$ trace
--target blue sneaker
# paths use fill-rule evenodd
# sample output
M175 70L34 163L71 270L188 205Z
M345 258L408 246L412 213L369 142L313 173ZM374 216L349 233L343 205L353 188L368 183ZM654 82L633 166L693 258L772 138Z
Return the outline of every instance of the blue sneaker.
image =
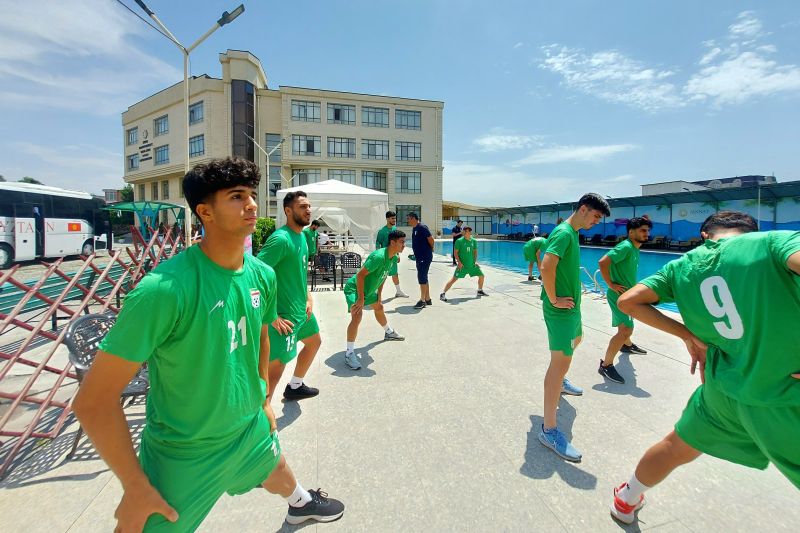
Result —
M582 458L581 453L575 448L571 444L566 438L564 434L557 428L545 430L543 424L541 431L538 437L540 442L546 447L549 448L562 458L568 461L575 462L580 462Z
M583 389L571 383L568 379L564 378L562 382L562 388L561 393L563 394L579 396L583 395Z

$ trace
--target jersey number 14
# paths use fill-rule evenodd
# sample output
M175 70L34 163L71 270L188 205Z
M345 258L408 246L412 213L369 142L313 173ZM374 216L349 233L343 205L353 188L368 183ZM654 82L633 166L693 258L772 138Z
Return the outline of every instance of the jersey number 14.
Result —
M743 323L740 315L737 310L727 283L721 276L712 276L702 281L700 285L700 292L707 310L713 317L726 320L714 321L714 326L719 334L728 339L740 339L744 333Z

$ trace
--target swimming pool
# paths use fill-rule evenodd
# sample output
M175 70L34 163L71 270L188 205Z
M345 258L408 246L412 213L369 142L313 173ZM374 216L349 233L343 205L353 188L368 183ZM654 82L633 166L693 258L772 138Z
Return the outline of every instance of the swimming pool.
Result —
M517 241L478 240L478 261L483 264L508 270L526 275L528 266L523 257L522 248L525 242ZM643 279L655 273L669 261L679 258L682 254L641 250L638 279ZM581 281L589 288L594 287L594 282L591 278L598 269L598 261L607 253L610 248L605 248L581 246L581 264L587 271L581 270ZM450 256L452 252L452 241L436 241L434 251L439 254ZM597 280L603 292L607 289L601 275L597 273ZM666 304L666 308L677 312L677 307L673 304Z

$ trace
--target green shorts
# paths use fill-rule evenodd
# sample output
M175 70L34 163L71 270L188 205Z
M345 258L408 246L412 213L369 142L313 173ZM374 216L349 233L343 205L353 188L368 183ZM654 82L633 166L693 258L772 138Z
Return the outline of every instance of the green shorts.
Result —
M271 324L269 327L270 349L270 361L279 360L284 364L286 364L293 360L297 355L297 341L301 341L310 337L319 332L319 327L314 314L312 313L310 318L303 323L294 325L293 332L286 335L281 335Z
M716 383L707 381L694 392L675 427L676 433L688 444L699 451L727 461L754 468L765 469L771 461L796 487L800 487L800 406L756 406L744 405L723 393Z
M572 356L575 348L575 340L582 336L582 317L579 309L565 310L551 310L544 308L544 318L546 325L548 334L549 348L552 351L561 351L567 356Z
M139 456L140 464L151 483L179 515L178 522L172 523L160 514L154 514L149 517L144 528L144 532L176 532L195 531L224 492L233 495L244 494L264 482L280 461L281 449L277 433L271 433L267 417L261 411L243 432L222 443L211 443L200 452L180 447L172 447L151 442L146 438L142 438Z
M353 306L356 302L357 298L356 290L351 292L346 289L344 293L347 305L348 314ZM377 293L373 293L365 296L365 300L364 305L367 306L373 304L377 301Z
M454 279L455 278L461 279L467 276L476 277L480 277L484 275L479 266L474 265L472 266L465 266L459 269L456 269L453 275Z
M608 290L606 294L608 303L612 314L612 327L616 327L620 325L626 326L632 329L634 328L634 321L632 317L619 310L617 303L620 295L614 291Z

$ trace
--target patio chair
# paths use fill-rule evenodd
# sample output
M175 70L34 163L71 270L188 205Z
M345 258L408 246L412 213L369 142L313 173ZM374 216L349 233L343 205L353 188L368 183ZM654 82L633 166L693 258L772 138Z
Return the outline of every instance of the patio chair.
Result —
M348 252L341 255L340 262L341 282L340 284L343 288L347 279L358 272L362 266L362 258L358 253Z
M63 341L64 345L68 348L70 362L75 368L79 383L82 381L95 359L97 349L100 343L116 321L116 316L112 313L99 314L93 313L78 318L69 323ZM149 380L146 366L143 365L120 395L120 403L124 405L125 401L129 400L128 406L139 397L146 396L149 390ZM72 458L76 450L83 432L80 424L67 459Z
M333 283L333 289L336 290L336 256L330 252L320 252L316 255L314 264L312 268L311 277L311 291L315 290L317 286L317 278L320 277L326 279L330 278Z
M594 245L598 245L602 244L602 234L598 233L592 236L589 242L590 244Z

